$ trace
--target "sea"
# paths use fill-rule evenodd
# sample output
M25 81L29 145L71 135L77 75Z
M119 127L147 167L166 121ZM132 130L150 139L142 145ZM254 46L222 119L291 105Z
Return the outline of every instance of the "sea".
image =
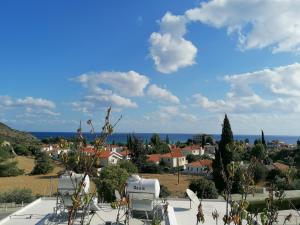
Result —
M40 140L47 138L53 137L74 138L77 134L74 132L29 132ZM195 134L173 133L159 133L160 139L164 140L168 134L170 143L182 142L186 142L188 139L192 139ZM266 142L269 142L273 140L277 140L282 141L289 144L296 144L300 137L300 136L292 136L270 135L265 135ZM108 137L107 143L127 143L127 136L132 133L115 133ZM253 143L257 139L262 137L259 135L234 135L234 139L239 141L244 140L248 138L250 143ZM138 137L144 141L148 140L149 141L153 133L134 133ZM83 135L88 141L92 141L96 135L89 133L83 133ZM210 134L216 141L220 140L220 134Z

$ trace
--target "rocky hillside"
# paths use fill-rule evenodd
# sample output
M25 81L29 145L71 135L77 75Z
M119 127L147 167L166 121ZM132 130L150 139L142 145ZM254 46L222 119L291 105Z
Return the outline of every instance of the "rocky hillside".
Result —
M28 132L24 132L13 129L4 124L0 122L0 141L7 141L11 143L12 144L21 144L25 146L32 146L39 145L40 143L40 141L35 137L29 133Z

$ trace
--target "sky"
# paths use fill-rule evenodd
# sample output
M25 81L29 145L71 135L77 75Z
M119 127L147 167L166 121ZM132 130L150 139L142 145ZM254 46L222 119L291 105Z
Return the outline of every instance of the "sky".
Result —
M93 120L95 126L99 131L107 108L112 107L112 122L123 116L114 132L204 133L221 133L223 117L227 112L234 134L260 134L261 130L270 135L300 135L300 13L300 1L288 0L209 0L205 1L193 0L156 0L92 1L66 0L57 1L21 0L5 0L0 2L0 121L16 129L28 131L76 131L80 121Z

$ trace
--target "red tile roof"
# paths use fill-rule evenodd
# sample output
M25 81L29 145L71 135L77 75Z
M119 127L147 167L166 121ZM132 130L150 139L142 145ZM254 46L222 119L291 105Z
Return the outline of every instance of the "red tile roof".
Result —
M81 152L95 154L96 152L96 156L100 158L107 158L111 155L113 154L117 155L121 157L121 154L119 153L106 150L101 150L95 151L97 150L91 147L87 147L80 150L83 151Z
M289 166L285 164L277 162L276 162L272 164L274 165L272 166L276 167L274 168L279 170L282 171L287 171L289 168Z
M123 151L118 153L121 154L123 156L128 156L129 155L129 151L127 150Z
M181 151L181 149L177 148L173 149L172 149L170 153L162 154L161 157L164 158L175 158L184 157L184 156Z
M187 146L181 149L187 151L200 150L201 148L201 147L197 145L193 145L191 146Z
M188 164L187 166L195 167L199 167L203 166L212 167L212 160L204 159L206 160L201 160L193 162Z
M146 156L148 157L147 161L155 162L159 162L161 157L161 154L153 154Z

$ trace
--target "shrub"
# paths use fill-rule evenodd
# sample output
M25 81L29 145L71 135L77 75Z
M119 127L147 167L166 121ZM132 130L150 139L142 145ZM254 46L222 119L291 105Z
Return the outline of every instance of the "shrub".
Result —
M267 180L273 182L276 177L282 177L284 176L280 171L276 169L273 169L269 171L267 176L266 179Z
M292 208L292 203L298 210L300 207L300 197L295 197L297 198L286 198L279 202L280 201L275 200L275 203L278 208L278 210L288 210ZM251 213L261 212L265 207L266 209L266 201L264 200L259 200L255 201L250 201L247 210L248 211Z
M144 163L141 167L141 172L144 173L161 173L161 169L160 166L152 162L148 162Z
M268 171L266 167L267 166L262 165L264 164L258 163L257 163L254 170L254 180L256 183L263 180L267 177Z
M160 192L159 197L161 198L165 198L169 196L170 196L171 193L167 187L163 185L160 185Z
M95 180L97 188L99 198L103 201L106 202L111 202L115 200L115 197L114 190L118 190L122 195L124 193L124 189L125 187L126 181L129 175L125 169L118 167L120 166L111 165L106 167L101 171L100 178L99 178Z
M2 193L0 193L0 202L5 203L9 203L14 202L18 204L22 203L29 203L33 201L34 200L34 196L32 195L32 191L29 189L15 189Z
M14 148L15 153L18 155L26 155L24 156L30 155L31 152L24 146L22 145L16 145Z
M36 174L46 174L52 171L54 167L49 156L45 153L40 153L36 158L35 163L35 167L34 167L32 172L31 173L35 175Z
M6 147L0 147L0 177L3 177L16 176L24 173L24 170L19 169L17 166L17 162L13 160L12 161L13 156L10 151L11 151L11 149Z
M128 173L129 174L133 174L138 172L138 170L137 166L130 161L126 160L121 160L119 163L120 168L125 169Z
M19 169L17 166L17 161L12 161L8 162L0 163L0 177L5 177L16 176L20 175L24 173L24 170Z
M218 192L213 181L211 181L205 178L200 177L199 179L195 179L190 182L189 187L192 191L197 192L197 194L198 198L207 199L213 199L218 198Z

